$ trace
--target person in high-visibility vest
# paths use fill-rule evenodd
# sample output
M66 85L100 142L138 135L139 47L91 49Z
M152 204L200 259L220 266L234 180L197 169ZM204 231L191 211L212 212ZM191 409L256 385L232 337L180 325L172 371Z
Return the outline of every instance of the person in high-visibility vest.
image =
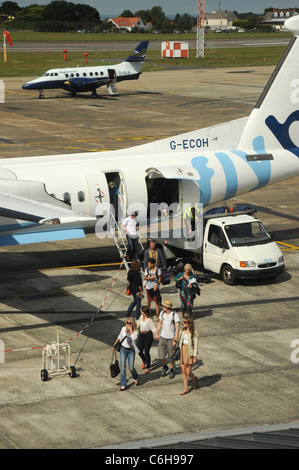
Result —
M183 216L183 218L187 232L188 236L189 237L193 231L201 229L200 228L200 211L197 207L193 206L192 206L186 210Z

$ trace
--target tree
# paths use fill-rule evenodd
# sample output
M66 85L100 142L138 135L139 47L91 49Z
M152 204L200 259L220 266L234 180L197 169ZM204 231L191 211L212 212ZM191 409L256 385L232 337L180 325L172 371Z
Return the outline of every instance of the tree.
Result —
M135 15L129 10L124 10L120 16L120 17L129 18L135 17Z
M12 1L3 1L0 7L0 12L6 15L9 15L14 16L18 10L19 11L21 9L17 3Z
M152 22L156 24L163 21L165 18L165 14L162 9L162 7L158 6L154 6L151 10Z
M135 16L137 17L141 17L142 21L145 23L150 22L152 21L152 17L151 12L150 10L139 10L135 12Z

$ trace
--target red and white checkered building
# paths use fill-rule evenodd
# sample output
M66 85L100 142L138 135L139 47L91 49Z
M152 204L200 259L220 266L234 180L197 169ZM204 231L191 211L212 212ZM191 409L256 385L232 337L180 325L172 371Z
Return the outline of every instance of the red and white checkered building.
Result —
M167 41L162 43L161 56L163 58L187 58L189 57L189 53L188 42L183 42Z

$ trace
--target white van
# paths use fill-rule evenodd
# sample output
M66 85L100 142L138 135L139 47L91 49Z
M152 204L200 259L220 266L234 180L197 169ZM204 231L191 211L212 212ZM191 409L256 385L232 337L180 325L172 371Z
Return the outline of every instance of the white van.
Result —
M203 227L202 242L199 249L186 250L186 239L181 230L181 235L175 234L166 239L156 238L157 243L162 247L166 258L176 257L179 249L181 255L183 251L189 251L190 255L194 254L201 263L204 270L210 271L219 275L227 285L233 285L238 278L247 278L274 277L281 273L285 270L284 258L279 248L260 220L251 215L257 210L253 209L242 210L236 207L230 212L224 212L216 213L210 210L203 218Z

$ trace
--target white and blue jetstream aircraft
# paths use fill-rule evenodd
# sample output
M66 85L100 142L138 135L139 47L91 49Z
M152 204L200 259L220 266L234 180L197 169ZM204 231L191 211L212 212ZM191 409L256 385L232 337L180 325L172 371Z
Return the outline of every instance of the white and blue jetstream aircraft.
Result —
M251 114L247 117L136 147L117 151L6 159L0 160L0 246L83 237L86 229L95 226L105 204L110 202L108 184L112 180L116 181L128 209L141 204L147 207L154 199L160 188L162 200L168 203L187 201L201 203L205 206L254 190L299 174L299 16L286 20L285 25L294 35Z
M75 96L77 92L92 92L91 96L94 98L97 97L97 88L106 85L110 95L118 95L116 84L121 81L128 80L138 79L140 75L148 46L148 41L142 41L124 62L111 66L94 66L50 69L43 76L35 79L21 86L25 90L39 90L39 98L44 98L43 90L50 89L63 89L70 92L71 96Z

